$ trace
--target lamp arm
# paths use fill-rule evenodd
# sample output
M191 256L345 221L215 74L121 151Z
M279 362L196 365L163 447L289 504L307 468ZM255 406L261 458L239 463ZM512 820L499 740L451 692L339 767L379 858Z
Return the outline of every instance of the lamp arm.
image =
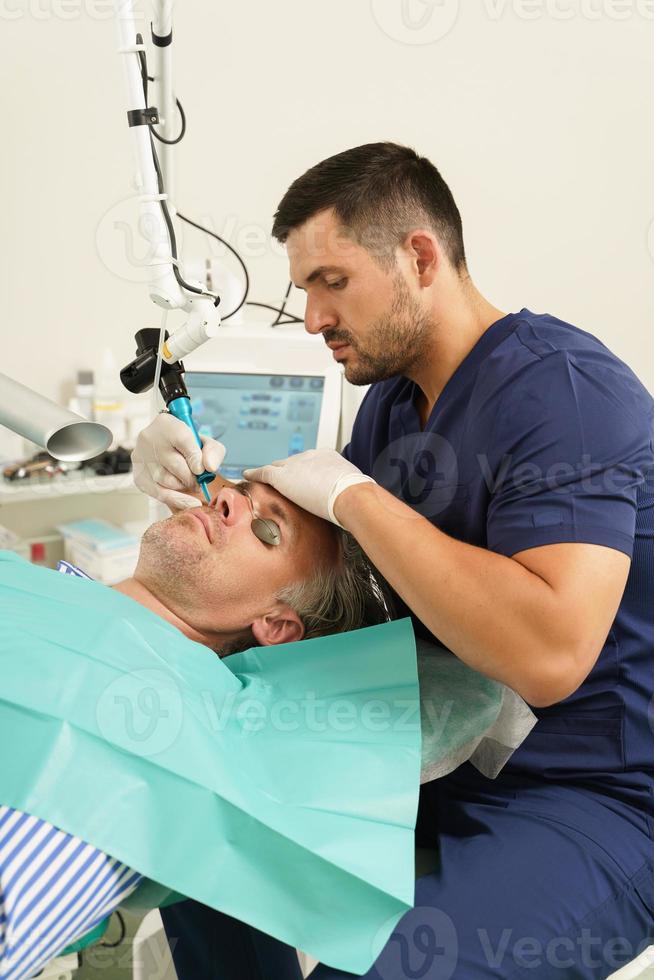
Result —
M141 215L141 232L150 244L150 265L149 296L157 305L167 310L180 309L190 314L189 318L170 338L164 358L170 361L189 353L217 333L220 323L217 307L219 299L198 283L180 283L179 268L176 273L170 229L165 219L164 206L169 196L161 190L154 159L150 126L159 121L157 109L146 105L141 68L140 52L145 52L145 46L139 38L135 18L133 0L114 0L120 54L122 58L128 105L127 113L130 130L137 192ZM172 3L168 0L160 0L157 7L155 32L172 30Z
M84 461L99 455L109 447L113 437L111 432L106 426L82 418L0 372L0 424L47 450L53 457L63 461Z
M155 62L155 83L158 101L161 108L161 135L170 142L177 136L178 123L173 81L172 41L173 37L172 13L174 0L153 0L153 17L151 27L151 35L154 46ZM160 146L161 164L165 186L170 197L175 201L174 162L174 146L163 142Z

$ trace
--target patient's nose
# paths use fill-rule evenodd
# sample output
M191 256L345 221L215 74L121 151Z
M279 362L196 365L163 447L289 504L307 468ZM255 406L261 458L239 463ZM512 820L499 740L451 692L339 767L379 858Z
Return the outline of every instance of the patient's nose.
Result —
M245 497L233 488L223 486L213 500L211 505L222 518L223 522L229 526L233 526L243 523L249 524L252 518L249 502Z

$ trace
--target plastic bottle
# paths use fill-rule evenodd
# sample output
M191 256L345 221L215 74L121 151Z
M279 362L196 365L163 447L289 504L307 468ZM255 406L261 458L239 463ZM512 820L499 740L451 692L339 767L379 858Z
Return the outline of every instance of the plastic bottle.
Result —
M96 381L93 402L93 414L94 420L105 425L112 431L114 437L110 449L116 449L126 438L126 417L124 399L117 365L112 350L107 347L103 352L99 369L96 373Z
M77 411L84 417L90 420L93 420L93 408L95 391L94 384L94 375L92 371L88 370L81 370L77 372L77 378L75 394L77 405Z

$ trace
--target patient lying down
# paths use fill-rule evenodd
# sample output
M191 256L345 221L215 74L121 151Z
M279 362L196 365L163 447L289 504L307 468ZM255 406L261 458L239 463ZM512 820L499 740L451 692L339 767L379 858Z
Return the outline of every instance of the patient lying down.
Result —
M207 646L222 656L254 646L280 644L380 623L389 618L383 592L363 553L348 534L297 507L265 484L235 485L221 480L211 504L183 511L152 525L144 534L135 575L114 587L156 613L193 640ZM0 806L0 976L5 980L21 980L36 975L50 959L105 918L140 884L141 876L91 846L26 813ZM254 515L274 530L274 544L255 534Z
M192 639L205 644L223 655L257 645L279 644L379 623L389 617L367 560L352 538L339 528L304 511L266 484L233 484L218 478L221 484L209 505L184 511L151 526L143 537L138 565L133 577L115 587L165 618ZM252 532L253 515L277 526L279 544L267 544Z

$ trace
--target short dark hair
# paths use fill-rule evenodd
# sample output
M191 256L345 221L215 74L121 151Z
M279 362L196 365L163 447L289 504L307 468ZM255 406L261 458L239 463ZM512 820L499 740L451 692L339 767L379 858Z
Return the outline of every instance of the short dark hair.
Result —
M415 226L426 225L437 235L451 262L458 271L466 268L461 216L450 190L437 169L427 158L419 156L412 148L389 142L361 145L330 157L314 166L292 183L282 199L275 214L272 235L281 242L285 242L290 232L321 211L331 208L346 229L384 264L393 259L395 249Z

